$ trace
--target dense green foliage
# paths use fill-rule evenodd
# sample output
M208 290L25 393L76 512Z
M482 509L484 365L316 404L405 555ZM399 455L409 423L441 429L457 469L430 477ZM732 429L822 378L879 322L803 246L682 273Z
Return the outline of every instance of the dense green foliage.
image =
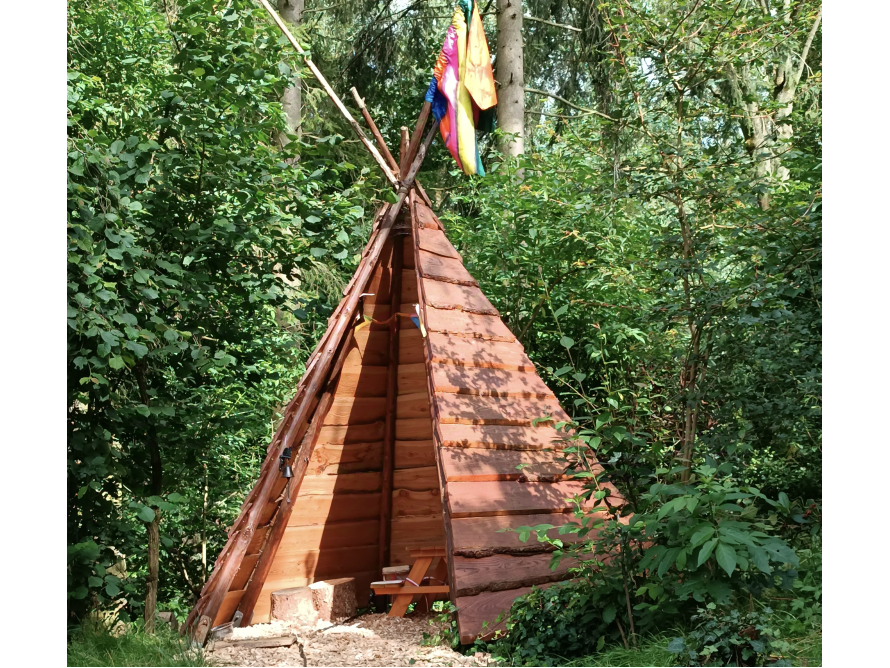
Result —
M764 11L764 3L595 2L534 0L524 5L530 15L581 29L572 40L561 27L526 21L526 85L570 100L528 94L526 154L517 162L502 160L489 137L482 144L488 177L466 179L436 143L421 176L468 267L569 412L583 442L573 454L575 470L599 500L608 482L624 495L628 505L595 516L578 510L575 549L533 526L525 537L553 542L556 558L574 559L580 584L536 592L513 609L512 638L498 639L494 651L523 664L631 649L653 633L662 658L675 628L686 627L686 647L702 653L694 641L698 622L729 628L727 608L769 616L762 624L786 638L818 638L821 621L821 45L816 2L791 3L788 10ZM383 180L313 80L304 79L303 137L280 149L281 91L300 66L254 2L80 0L69 4L68 419L69 612L78 617L92 609L138 615L145 590L146 523L160 512L162 541L160 592L161 608L184 612L194 598L254 477L282 405L289 397L362 246ZM356 84L392 148L401 125L412 126L451 10L449 3L356 0L307 13L299 34L340 93ZM727 646L737 647L737 634L722 631ZM494 14L484 19L493 43Z

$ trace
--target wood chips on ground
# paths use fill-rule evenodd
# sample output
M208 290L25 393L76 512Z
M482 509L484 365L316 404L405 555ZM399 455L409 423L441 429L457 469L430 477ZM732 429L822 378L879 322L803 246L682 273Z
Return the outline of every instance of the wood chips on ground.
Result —
M439 627L429 625L434 615L426 613L416 613L404 618L390 618L383 614L367 614L339 625L333 625L326 628L310 629L279 621L234 629L234 634L229 640L295 635L299 640L289 647L252 649L232 647L213 649L212 643L208 645L208 659L216 665L257 666L444 666L489 666L489 655L481 653L466 657L447 646L422 647L423 633L434 634Z

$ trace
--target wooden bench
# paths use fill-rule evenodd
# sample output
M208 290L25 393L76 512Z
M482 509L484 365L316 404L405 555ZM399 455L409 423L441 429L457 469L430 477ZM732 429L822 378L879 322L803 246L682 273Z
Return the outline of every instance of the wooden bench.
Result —
M414 561L410 571L404 579L385 580L371 583L372 588L377 595L389 595L395 598L387 616L394 617L403 617L414 598L419 595L424 597L429 608L437 595L450 593L450 588L447 581L446 547L425 548L409 549L409 554ZM426 575L433 561L437 557L441 559L433 575ZM440 584L423 584L426 579ZM385 569L390 572L396 569Z

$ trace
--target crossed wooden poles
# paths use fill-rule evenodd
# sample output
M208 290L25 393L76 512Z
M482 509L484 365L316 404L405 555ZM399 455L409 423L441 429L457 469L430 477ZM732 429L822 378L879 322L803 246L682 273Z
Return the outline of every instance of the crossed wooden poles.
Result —
M401 168L394 159L358 94L353 90L366 121L385 158L371 142L322 74L296 40L268 0L258 0L299 54L396 190L396 201L376 221L358 269L344 292L344 298L330 318L328 328L307 363L306 371L270 445L257 482L247 498L229 533L229 538L182 629L197 643L203 644L250 546L256 538L261 539L264 546L234 615L248 625L294 504L280 502L270 526L266 508L269 503L277 500L281 491L277 463L284 450L294 446L292 486L298 490L307 466L316 435L317 424L309 424L314 409L322 410L332 400L332 386L344 361L363 286L371 276L398 215L410 191L430 202L415 178L439 127L436 119L421 143L421 136L429 118L430 104L425 102L411 138L407 142L407 132L403 131Z

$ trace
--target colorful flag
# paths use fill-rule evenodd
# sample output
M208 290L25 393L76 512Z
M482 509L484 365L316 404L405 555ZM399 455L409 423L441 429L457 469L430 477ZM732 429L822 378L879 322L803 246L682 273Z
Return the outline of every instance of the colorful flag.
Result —
M492 109L497 100L487 41L478 8L472 0L459 0L434 69L434 73L425 98L431 104L432 112L440 123L440 131L447 148L464 173L484 175L484 171L478 151L476 132L480 110Z

